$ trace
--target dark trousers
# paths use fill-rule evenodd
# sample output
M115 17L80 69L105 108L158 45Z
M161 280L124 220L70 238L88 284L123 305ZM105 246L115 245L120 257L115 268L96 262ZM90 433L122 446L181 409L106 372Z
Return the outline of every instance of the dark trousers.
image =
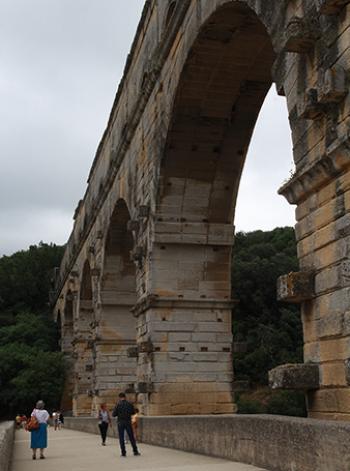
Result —
M107 434L107 432L109 424L106 422L101 422L103 423L99 424L100 434L101 434L102 442L105 443Z
M127 432L134 454L138 453L138 449L136 443L134 435L132 428L131 422L118 422L118 430L120 447L121 451L121 454L125 456L126 455L125 440L125 431Z

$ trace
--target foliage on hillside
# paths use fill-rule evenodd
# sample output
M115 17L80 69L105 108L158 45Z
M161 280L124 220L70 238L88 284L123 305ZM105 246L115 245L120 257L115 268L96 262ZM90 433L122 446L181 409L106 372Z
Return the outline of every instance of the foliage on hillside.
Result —
M303 338L299 307L277 302L276 295L276 282L278 277L291 271L298 271L298 265L294 230L289 227L275 229L269 232L257 231L249 233L240 233L236 234L233 257L232 280L233 297L240 301L234 310L233 319L234 338L236 342L247 342L247 352L235 354L234 361L235 379L240 380L249 380L255 389L267 384L268 380L267 372L279 364L303 362ZM277 403L285 398L288 403L294 402L300 406L292 407L292 411L299 410L299 415L305 414L303 398L298 394L274 393L273 400L280 414L283 407ZM264 404L260 403L262 411L271 413L273 407L269 407L266 399ZM243 411L248 408L246 395ZM252 409L259 409L258 405Z
M20 251L11 256L0 257L0 417L10 417L18 413L29 413L36 401L41 398L45 401L48 407L57 407L63 386L64 372L64 364L62 356L58 349L58 341L56 325L49 319L48 295L50 288L50 280L53 268L59 265L63 252L63 247L41 243L37 246L32 246L26 251Z

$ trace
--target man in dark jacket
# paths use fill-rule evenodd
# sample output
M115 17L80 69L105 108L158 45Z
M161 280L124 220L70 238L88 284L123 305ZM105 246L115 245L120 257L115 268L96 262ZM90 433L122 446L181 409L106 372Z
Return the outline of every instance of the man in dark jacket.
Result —
M125 430L129 437L130 442L132 446L134 455L139 456L140 454L138 450L133 432L131 421L131 416L135 414L135 410L133 405L127 401L124 393L119 393L119 401L116 405L112 413L113 417L117 417L117 424L118 428L119 440L121 451L121 456L126 458L125 437Z

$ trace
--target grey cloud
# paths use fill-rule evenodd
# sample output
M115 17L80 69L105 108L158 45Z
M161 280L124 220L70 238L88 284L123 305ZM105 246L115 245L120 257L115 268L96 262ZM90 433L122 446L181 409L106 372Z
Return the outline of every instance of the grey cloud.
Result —
M3 0L0 4L0 197L0 253L7 253L27 246L40 240L62 242L68 238L72 225L73 210L85 191L87 177L97 147L107 122L117 88L144 3L139 0ZM283 204L279 206L281 198L276 196L277 187L288 175L291 158L287 113L275 95L264 104L264 115L250 150L239 195L236 226L245 230L262 226L292 224L293 218ZM257 189L264 187L265 208L274 208L275 219L259 220L260 214L253 213Z

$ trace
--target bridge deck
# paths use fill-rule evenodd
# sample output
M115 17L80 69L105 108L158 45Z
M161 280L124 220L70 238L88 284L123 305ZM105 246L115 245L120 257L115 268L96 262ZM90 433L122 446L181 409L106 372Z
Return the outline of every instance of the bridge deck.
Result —
M56 431L49 429L48 446L45 460L32 460L29 445L29 433L22 431L17 431L12 466L12 471L60 471L66 469L74 471L96 471L123 470L132 471L136 470L151 471L179 471L262 471L261 469L251 466L179 451L140 444L141 457L134 457L130 451L130 455L126 459L120 457L118 444L115 439L107 438L107 446L102 447L98 436L69 430Z

